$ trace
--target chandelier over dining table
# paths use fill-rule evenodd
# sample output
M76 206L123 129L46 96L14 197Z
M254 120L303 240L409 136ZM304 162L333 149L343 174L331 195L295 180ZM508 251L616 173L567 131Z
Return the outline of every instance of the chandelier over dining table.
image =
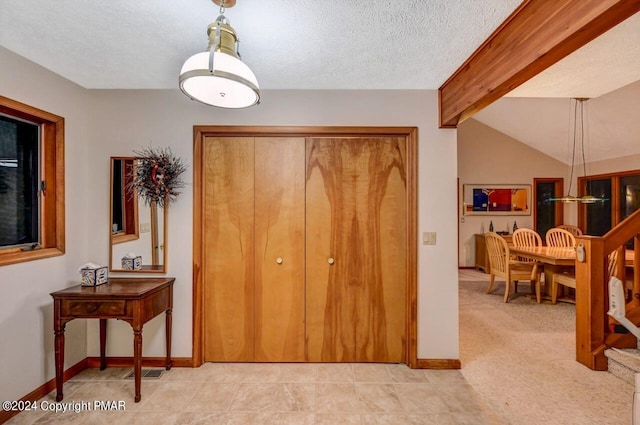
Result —
M550 198L551 201L557 201L567 203L571 203L578 202L588 204L599 202L604 202L608 198L592 196L590 188L590 181L587 177L586 170L585 141L585 104L590 98L574 98L573 109L572 149L571 168L569 182L569 187L566 195L559 198ZM571 191L574 175L575 167L576 147L579 142L582 159L583 175L586 180L586 193L583 197L578 197L571 195Z

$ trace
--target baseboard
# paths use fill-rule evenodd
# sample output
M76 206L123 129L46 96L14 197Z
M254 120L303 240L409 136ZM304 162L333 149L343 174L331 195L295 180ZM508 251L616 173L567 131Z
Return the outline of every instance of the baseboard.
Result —
M475 269L475 266L458 266L459 271L460 270L465 269Z
M133 367L133 357L106 357L106 367ZM166 357L142 357L142 367L165 367L166 363ZM173 367L194 367L192 358L179 357L179 358L174 357L171 359ZM87 368L96 368L100 367L100 357L87 357Z
M417 359L416 368L419 369L461 369L461 363L459 359Z
M56 388L55 378L53 378L20 399L22 401L37 401ZM65 371L63 375L63 382L67 381L82 371L87 368L87 357ZM8 411L0 410L0 424L4 423L14 416L21 412L17 411Z

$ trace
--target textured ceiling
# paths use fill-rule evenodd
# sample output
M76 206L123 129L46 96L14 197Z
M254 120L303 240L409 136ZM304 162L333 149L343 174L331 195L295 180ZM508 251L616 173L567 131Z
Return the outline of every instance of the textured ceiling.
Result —
M584 97L595 98L632 83L640 79L640 14L636 14L554 65L517 88L507 95L514 97Z
M239 0L225 14L239 34L242 59L255 71L262 89L437 89L518 5L522 0L360 0L338 1L304 0ZM86 88L176 88L179 70L186 58L207 48L206 26L218 16L219 8L209 0L119 0L99 1L77 0L0 0L0 44Z

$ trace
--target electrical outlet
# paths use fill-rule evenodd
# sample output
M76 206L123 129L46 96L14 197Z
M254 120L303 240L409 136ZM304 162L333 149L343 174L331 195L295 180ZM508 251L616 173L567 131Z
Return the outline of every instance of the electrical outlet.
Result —
M423 245L436 245L436 232L423 232Z
M140 226L140 233L149 233L150 231L150 223L141 223Z

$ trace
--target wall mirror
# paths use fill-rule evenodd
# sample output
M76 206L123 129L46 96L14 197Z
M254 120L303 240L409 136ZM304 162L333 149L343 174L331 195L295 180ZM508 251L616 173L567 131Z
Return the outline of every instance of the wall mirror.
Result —
M155 203L149 205L133 191L129 189L129 185L133 179L138 160L134 157L111 157L111 170L109 238L110 246L109 271L117 272L165 273L167 260L166 247L167 223L167 207L163 208ZM128 262L122 260L129 257L139 257L137 260L130 258ZM135 261L136 266L132 267Z

